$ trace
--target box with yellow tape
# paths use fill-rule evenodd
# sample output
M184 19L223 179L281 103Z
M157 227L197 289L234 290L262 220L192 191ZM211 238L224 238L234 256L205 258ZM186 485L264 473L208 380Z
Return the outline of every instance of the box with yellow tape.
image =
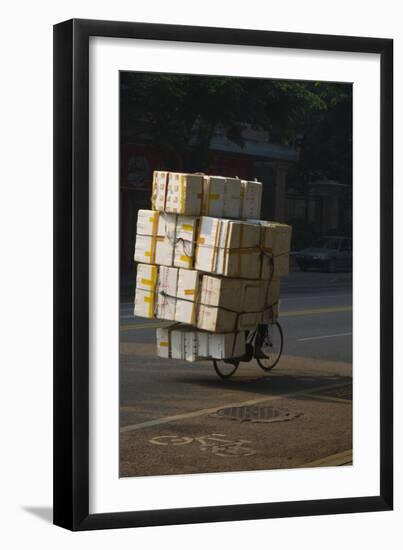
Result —
M154 317L155 294L158 275L157 266L140 264L137 269L136 284L136 289L134 307L134 315L151 319Z
M262 260L262 278L267 279L272 277L277 278L287 276L289 272L290 251L292 232L292 227L289 225L272 221L258 220L251 219L247 221L261 227L261 247L263 255Z
M153 175L152 200L152 210L164 211L169 213L196 216L203 215L233 219L260 218L262 197L262 184L258 181L241 180L237 177L227 177L215 175L194 174L177 172L155 171Z
M223 359L231 357L241 357L245 352L245 339L243 333L214 334L203 331L193 330L188 327L181 326L173 328L157 328L156 333L157 355L164 358L171 358L193 362L205 359Z
M193 216L199 216L202 210L203 176L195 174L176 173L170 172L168 178L165 207L165 211L169 213L181 214Z
M158 280L156 288L156 301L155 316L160 319L175 321L176 300L178 279L178 269L173 267L159 266L158 273Z
M256 279L260 277L261 267L260 232L259 226L237 220L230 220L208 217L201 217L195 256L195 269L209 273L231 277Z
M224 205L226 186L226 178L219 176L203 176L203 185L202 208L201 214L207 216L211 216L220 218L224 216Z
M176 216L171 216L167 214L151 210L146 210L142 209L138 211L137 224L137 230L134 259L136 262L171 266L173 262L174 248L176 225Z
M238 329L247 330L252 328L259 322L257 314L262 314L266 302L267 288L267 281L256 280L233 279L201 274L195 270L179 269L172 267L138 264L135 306L135 315L150 318L155 317L161 319L174 321L190 325L196 325L201 329L222 333Z
M134 258L136 262L188 268L193 268L197 225L197 218L188 216L184 216L149 210L142 209L138 211L137 224L137 231Z
M196 301L198 300L200 279L201 275L198 271L185 269L179 269L178 272L177 297L175 315L175 321L192 325L196 324L196 315L197 311L196 306Z
M168 182L168 178L169 172L165 171L154 171L153 174L152 193L151 202L153 210L160 211L164 211L165 209L166 195Z
M177 217L175 234L174 255L174 266L188 269L192 269L194 266L194 255L195 251L198 220L196 217L178 215Z

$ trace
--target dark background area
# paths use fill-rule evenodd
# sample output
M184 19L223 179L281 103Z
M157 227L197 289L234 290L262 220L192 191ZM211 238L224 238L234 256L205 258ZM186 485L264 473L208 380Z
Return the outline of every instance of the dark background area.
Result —
M137 209L149 207L153 170L200 171L209 174L252 179L256 178L263 183L262 218L286 222L293 226L292 250L299 250L324 235L351 236L352 226L352 85L347 83L311 82L230 77L128 72L120 72L120 196L121 282L134 278L134 246Z

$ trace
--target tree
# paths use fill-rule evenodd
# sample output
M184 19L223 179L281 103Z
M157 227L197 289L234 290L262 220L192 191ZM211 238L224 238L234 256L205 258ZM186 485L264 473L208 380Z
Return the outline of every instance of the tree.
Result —
M314 86L303 82L232 77L123 72L121 78L121 134L124 142L151 142L165 158L168 168L195 170L204 169L208 164L210 139L219 127L229 139L243 146L242 131L246 125L253 128L265 130L282 142L290 140L308 117L326 109L325 94L316 90Z

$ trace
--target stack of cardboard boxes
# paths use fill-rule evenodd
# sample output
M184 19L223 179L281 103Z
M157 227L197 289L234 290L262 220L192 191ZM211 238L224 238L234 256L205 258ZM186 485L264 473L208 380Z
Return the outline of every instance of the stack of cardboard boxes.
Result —
M288 274L291 227L284 224L260 220L262 186L260 182L213 176L164 172L154 172L152 198L152 210L139 210L134 260L138 263L134 312L135 316L173 321L171 328L157 328L157 352L159 356L194 361L203 358L221 359L242 356L245 351L245 331L253 330L259 323L272 323L277 319L280 290L280 278Z

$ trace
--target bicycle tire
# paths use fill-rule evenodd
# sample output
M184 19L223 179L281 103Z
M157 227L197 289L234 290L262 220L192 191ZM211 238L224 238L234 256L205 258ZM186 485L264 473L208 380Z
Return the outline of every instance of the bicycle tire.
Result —
M280 350L277 356L272 364L266 365L262 362L263 360L270 359L269 357L263 358L256 358L256 360L261 369L267 372L272 370L278 363L281 357L283 349L284 342L284 338L283 333L281 326L278 322L276 322L272 325L277 327L279 331L280 337Z
M213 359L213 364L215 371L219 377L223 379L227 379L231 377L236 371L240 365L240 361L234 363L234 366L232 370L228 373L224 373L220 370L219 363L221 363L224 361L221 361Z

